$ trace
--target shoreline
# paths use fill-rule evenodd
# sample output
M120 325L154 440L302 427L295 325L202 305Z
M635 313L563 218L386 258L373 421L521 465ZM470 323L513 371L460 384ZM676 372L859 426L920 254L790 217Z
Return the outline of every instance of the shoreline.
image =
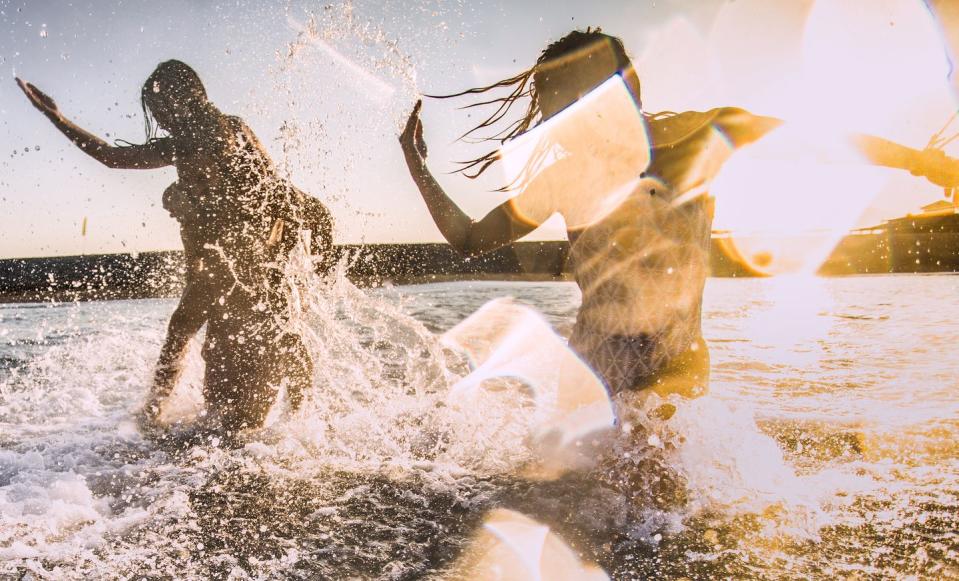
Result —
M184 268L181 250L36 258L0 259L0 303L65 302L177 297L183 289ZM335 246L327 263L348 260L347 275L358 286L422 284L471 280L526 281L572 281L566 266L570 245L565 241L517 242L479 257L465 258L443 243L389 244L347 244ZM926 238L921 248L926 253L936 249L937 255L918 258L907 232L874 232L869 234L853 233L842 239L817 274L824 276L959 272L959 244L947 234L938 248ZM724 278L754 277L758 275L741 264L730 252L723 235L713 235L710 257L710 276ZM896 257L899 249L906 249L901 259Z

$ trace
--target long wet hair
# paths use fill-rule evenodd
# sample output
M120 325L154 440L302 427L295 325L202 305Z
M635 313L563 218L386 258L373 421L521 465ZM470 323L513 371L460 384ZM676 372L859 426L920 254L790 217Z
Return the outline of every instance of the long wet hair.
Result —
M159 64L145 81L141 89L141 105L144 115L144 126L147 142L156 139L159 127L151 110L151 103L155 103L157 99L164 99L175 103L181 107L193 108L197 112L214 114L219 112L208 99L206 90L196 71L184 62L177 60L167 60Z
M448 95L426 95L432 98L451 98L474 94L481 94L498 89L510 88L510 92L505 96L466 105L463 109L496 105L496 109L484 120L461 136L459 140L475 143L494 142L500 145L528 130L540 121L542 117L536 83L537 78L543 71L546 65L592 47L599 43L607 43L615 57L620 72L632 65L621 39L602 33L601 28L588 28L584 31L575 30L547 46L541 53L532 67L514 76L483 87L474 88ZM469 161L457 162L460 166L454 173L458 172L471 179L475 179L499 159L498 148ZM494 134L484 137L474 137L478 131L492 127L504 119L516 103L524 99L529 100L525 113Z

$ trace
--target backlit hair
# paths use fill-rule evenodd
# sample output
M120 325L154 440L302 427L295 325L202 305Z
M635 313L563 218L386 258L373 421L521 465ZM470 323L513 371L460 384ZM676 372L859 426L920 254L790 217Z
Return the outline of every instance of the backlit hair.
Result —
M510 88L510 92L505 96L466 105L463 109L496 105L496 110L458 139L475 143L494 141L500 145L532 128L542 117L536 84L537 77L548 64L594 49L598 43L604 43L613 51L619 70L627 69L631 64L622 42L619 38L602 33L600 28L588 28L584 31L575 30L547 46L539 56L533 66L519 74L484 87L474 88L450 95L426 95L433 98L451 98L474 94L482 94L496 89ZM489 167L498 160L498 148L477 158L459 163L461 167L456 170L471 179L477 178ZM495 126L504 119L517 101L528 98L529 102L523 116L491 135L484 137L474 137L477 131Z
M176 104L180 107L193 107L199 109L206 108L209 104L206 91L196 71L188 65L178 60L166 60L157 66L144 83L141 89L141 104L144 114L145 129L147 141L156 138L157 129L150 105L160 98Z

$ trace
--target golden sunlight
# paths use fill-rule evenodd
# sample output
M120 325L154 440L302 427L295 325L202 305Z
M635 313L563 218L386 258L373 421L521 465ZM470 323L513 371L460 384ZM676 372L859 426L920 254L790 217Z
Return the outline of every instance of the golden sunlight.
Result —
M815 273L837 243L856 223L897 171L872 167L846 141L855 132L879 136L920 150L955 108L947 82L949 67L936 25L922 3L907 0L855 1L818 0L807 12L795 11L783 17L804 28L801 38L794 34L782 34L778 53L798 55L775 73L767 67L758 75L741 67L722 67L725 92L734 104L745 103L757 113L770 114L786 119L786 126L756 144L736 153L716 180L712 192L717 198L715 229L728 231L733 249L750 269L764 274ZM748 1L728 4L727 10L711 40L725 61L740 63L740 53L749 48L736 39L745 27L763 34L755 21L748 17ZM773 29L778 34L791 27L783 23ZM924 182L916 188L930 188Z
M488 515L481 530L471 544L456 570L459 574L456 578L473 579L480 581L571 580L597 581L610 579L602 570L591 564L582 562L575 552L557 535L548 527L517 512L505 509L495 509Z

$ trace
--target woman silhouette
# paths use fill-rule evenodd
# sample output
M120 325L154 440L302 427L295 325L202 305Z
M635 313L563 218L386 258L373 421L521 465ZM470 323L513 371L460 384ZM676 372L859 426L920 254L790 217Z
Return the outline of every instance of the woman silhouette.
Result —
M714 204L707 188L734 150L757 140L782 123L779 119L754 115L740 108L724 107L705 112L647 114L641 110L640 80L620 40L598 30L574 31L546 47L532 67L508 79L443 98L506 90L509 94L469 106L493 106L494 112L466 135L496 126L517 102L528 101L524 114L487 140L503 145L579 102L591 108L603 100L583 98L611 80L625 87L634 114L644 117L648 138L630 148L648 148L648 153L612 151L608 158L594 160L599 169L619 170L623 159L648 160L648 166L634 168L635 185L625 197L619 198L583 176L602 176L567 155L571 151L610 149L609 143L622 144L618 125L612 135L574 134L548 171L547 187L525 189L475 222L454 203L435 180L426 163L427 152L417 103L400 138L409 170L440 232L457 251L473 256L507 245L533 231L552 214L560 213L566 221L572 273L582 292L582 302L569 344L593 367L613 394L651 389L663 395L676 393L692 397L706 390L710 362L701 330L701 305L706 276ZM870 163L911 171L947 188L959 184L959 163L937 151L917 151L879 138L860 135L849 137ZM501 151L495 150L464 164L460 171L473 179L502 158ZM609 208L590 221L571 214L570 208ZM614 111L597 110L593 118L629 118ZM575 196L558 196L556 190L576 190ZM577 170L562 170L564 162Z
M261 425L282 383L286 383L294 406L312 376L312 364L301 338L288 327L287 287L281 271L296 242L299 228L312 229L315 252L331 246L332 218L324 206L279 177L267 153L241 118L222 113L208 98L196 71L184 63L172 59L159 64L141 88L141 104L144 112L147 140L141 145L112 146L66 119L51 98L28 82L16 81L33 105L81 150L110 168L149 169L175 165L179 180L163 194L164 207L179 221L187 265L186 287L171 319L143 416L148 424L156 423L162 403L177 381L189 340L207 323L203 354L206 363L204 389L209 415L229 430Z

